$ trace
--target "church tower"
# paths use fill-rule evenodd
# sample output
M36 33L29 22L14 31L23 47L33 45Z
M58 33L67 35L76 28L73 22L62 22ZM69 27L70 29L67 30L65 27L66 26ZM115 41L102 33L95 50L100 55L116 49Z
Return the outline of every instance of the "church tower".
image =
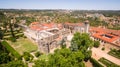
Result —
M89 21L87 19L84 23L85 31L87 33L89 33Z

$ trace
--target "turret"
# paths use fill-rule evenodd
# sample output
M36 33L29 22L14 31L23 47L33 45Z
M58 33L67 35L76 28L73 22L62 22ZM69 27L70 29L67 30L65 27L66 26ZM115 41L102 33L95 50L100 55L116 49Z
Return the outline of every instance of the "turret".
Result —
M84 23L85 27L85 32L88 33L89 33L89 21L87 19Z

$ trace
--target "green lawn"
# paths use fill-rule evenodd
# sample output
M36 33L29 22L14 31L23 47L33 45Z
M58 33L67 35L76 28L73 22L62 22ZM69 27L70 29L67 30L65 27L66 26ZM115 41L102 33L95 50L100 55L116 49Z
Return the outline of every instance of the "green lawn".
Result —
M38 57L39 60L42 60L40 59L44 60L48 60L50 56L49 54L47 55L48 54L44 54Z
M17 39L17 42L13 42L9 41L8 42L13 48L21 54L23 54L23 52L31 52L36 51L38 46L37 45L37 44L32 43L29 39L25 38L21 38Z

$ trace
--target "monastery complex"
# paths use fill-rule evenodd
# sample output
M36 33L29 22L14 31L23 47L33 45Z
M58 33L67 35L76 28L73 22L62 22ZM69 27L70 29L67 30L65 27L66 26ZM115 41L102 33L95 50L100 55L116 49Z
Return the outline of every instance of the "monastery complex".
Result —
M112 30L101 28L95 27L91 27L90 28L89 23L90 22L86 21L83 23L69 23L67 22L62 24L52 23L43 23L35 22L31 23L28 27L25 28L24 32L25 36L31 40L37 43L38 44L38 48L41 52L45 53L49 53L53 51L55 49L60 47L60 43L63 39L67 41L67 40L71 40L73 36L74 33L77 32L84 33L88 33L93 40L97 40L101 42L99 43L108 43L115 46L116 47L120 47L120 30ZM70 39L69 35L72 35Z

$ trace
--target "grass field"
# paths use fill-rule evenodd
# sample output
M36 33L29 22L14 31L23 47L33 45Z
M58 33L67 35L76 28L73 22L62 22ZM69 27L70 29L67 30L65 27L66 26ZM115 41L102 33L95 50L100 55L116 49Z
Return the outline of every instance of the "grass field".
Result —
M32 43L29 39L25 38L21 38L17 39L17 42L13 42L9 41L8 42L15 50L21 54L23 54L23 52L32 52L36 51L38 46L37 45L37 44Z

